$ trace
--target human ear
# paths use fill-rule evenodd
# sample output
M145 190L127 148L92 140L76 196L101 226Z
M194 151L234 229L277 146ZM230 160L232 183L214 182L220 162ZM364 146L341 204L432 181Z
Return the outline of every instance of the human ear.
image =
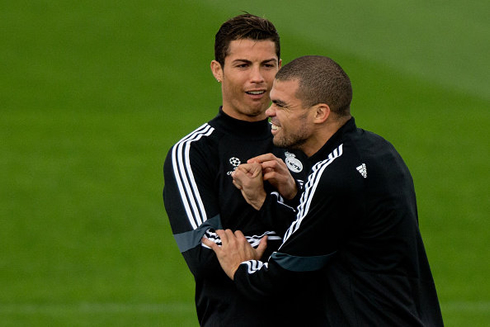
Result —
M315 112L315 122L320 123L322 123L326 121L330 115L331 111L329 106L326 104L321 103L321 104L316 105Z
M221 65L218 61L214 60L213 59L210 65L211 69L211 70L215 78L218 82L221 82L223 79L223 71Z

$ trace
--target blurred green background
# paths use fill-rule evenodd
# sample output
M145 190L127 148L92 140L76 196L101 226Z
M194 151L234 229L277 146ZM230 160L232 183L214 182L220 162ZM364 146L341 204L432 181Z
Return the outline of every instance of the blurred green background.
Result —
M490 161L489 131L490 117L490 1L428 1L346 0L298 2L270 1L132 1L62 1L3 1L0 12L0 299L0 326L198 326L193 303L194 282L175 244L162 203L162 165L169 147L190 131L216 115L221 100L219 87L210 73L209 64L213 57L214 34L224 20L246 11L272 20L281 34L283 63L303 54L329 55L343 66L352 79L354 90L353 112L359 126L375 132L390 140L404 157L413 174L418 198L420 223L447 326L487 326L490 319L489 205Z

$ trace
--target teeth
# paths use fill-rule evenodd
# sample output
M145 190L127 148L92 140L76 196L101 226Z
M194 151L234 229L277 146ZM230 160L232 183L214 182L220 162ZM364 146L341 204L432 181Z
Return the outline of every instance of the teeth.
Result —
M271 127L272 130L277 130L280 128L276 125L272 124Z
M265 93L265 91L250 91L246 93L254 95L259 95Z

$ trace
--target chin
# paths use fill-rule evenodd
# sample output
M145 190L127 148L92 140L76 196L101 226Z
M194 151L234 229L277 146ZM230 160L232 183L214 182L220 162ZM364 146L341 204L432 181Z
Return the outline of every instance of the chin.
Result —
M273 139L273 142L274 146L281 148L286 148L288 147L283 140L279 139L278 140L275 136Z
M265 109L261 109L253 110L249 111L248 116L252 117L256 117L264 115L267 108Z
M256 112L257 114L264 113L269 107L268 103L264 104L265 103L254 103L248 108L250 108L250 112Z

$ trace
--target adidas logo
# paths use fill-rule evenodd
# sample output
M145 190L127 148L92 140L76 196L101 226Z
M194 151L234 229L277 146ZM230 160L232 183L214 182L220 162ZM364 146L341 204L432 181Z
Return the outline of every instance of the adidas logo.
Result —
M362 163L360 166L356 167L356 168L363 177L363 178L367 178L367 169L365 163Z

